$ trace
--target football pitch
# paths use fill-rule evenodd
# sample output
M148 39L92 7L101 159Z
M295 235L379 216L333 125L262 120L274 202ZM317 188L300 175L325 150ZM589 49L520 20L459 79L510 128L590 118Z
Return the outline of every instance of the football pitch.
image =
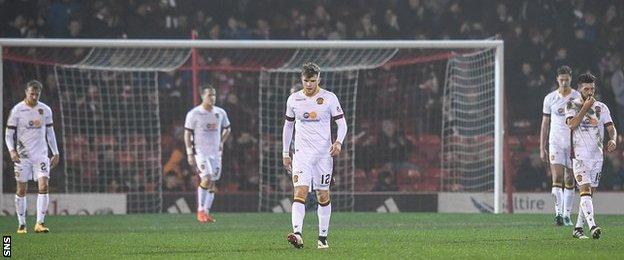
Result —
M200 224L195 221L194 215L184 214L160 214L105 216L49 216L46 221L52 233L39 234L33 233L34 217L28 217L28 234L15 234L16 218L0 216L0 233L12 236L11 252L13 257L37 259L46 258L116 259L121 258L178 258L182 259L195 258L251 258L256 259L337 257L341 259L350 258L382 259L411 258L510 258L519 259L536 258L540 259L561 258L572 259L588 258L615 259L624 256L624 216L598 215L598 220L603 229L603 236L599 239L572 239L572 227L555 227L551 215L520 215L409 213L382 214L378 213L332 213L329 240L330 249L320 250L315 247L318 232L316 211L308 211L305 220L303 249L294 249L285 239L290 230L290 214L252 213L215 213L217 223Z

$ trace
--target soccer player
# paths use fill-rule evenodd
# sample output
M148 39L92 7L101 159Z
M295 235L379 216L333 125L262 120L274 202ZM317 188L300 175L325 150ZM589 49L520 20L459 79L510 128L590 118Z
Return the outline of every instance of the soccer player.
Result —
M210 87L205 87L202 92L202 103L187 113L184 127L185 127L184 137L188 163L195 171L199 173L200 183L197 189L197 219L200 223L215 222L215 219L209 213L215 196L216 188L215 182L219 180L221 176L221 164L222 152L224 144L231 132L229 119L226 112L222 108L215 106L216 98L216 92L214 88Z
M565 110L566 104L570 101L580 97L580 93L571 88L571 69L567 66L562 66L557 71L557 80L559 87L544 98L543 107L543 115L541 129L540 148L540 155L543 161L550 163L550 170L552 177L552 193L555 199L555 225L560 225L573 226L570 216L574 192L574 182L572 174L572 165L570 157L570 128L566 125L565 114Z
M293 232L287 236L287 240L296 248L303 248L302 229L305 213L305 204L310 186L316 191L318 204L317 211L319 222L319 235L317 243L317 248L321 249L329 247L327 239L331 210L329 187L332 179L333 163L333 158L341 153L341 146L346 135L347 127L339 101L335 94L319 87L320 69L318 65L308 62L303 65L301 75L303 90L292 93L287 100L285 116L285 122L283 128L283 164L287 171L291 173L294 190L294 201L292 205L292 224ZM338 127L336 140L332 143L331 138L331 121L335 121ZM293 132L295 128L295 144L292 160L289 153Z
M34 79L26 84L25 99L12 108L9 116L5 133L5 140L11 159L14 163L14 170L17 186L15 200L16 211L19 223L17 233L23 234L27 233L26 224L26 217L27 201L25 196L27 191L27 182L32 179L38 183L37 213L37 221L33 231L37 233L48 233L49 229L44 222L49 200L48 191L48 186L50 174L50 169L55 167L58 163L60 158L53 126L52 108L39 101L42 89L42 84ZM49 159L48 145L53 155Z
M573 233L573 237L578 238L588 238L582 233L585 220L590 228L591 236L597 240L601 234L601 230L595 222L594 211L592 197L598 186L603 163L603 151L604 131L606 127L608 134L607 151L612 153L616 148L616 141L617 133L610 114L608 107L603 103L594 99L595 84L596 78L590 72L579 76L578 81L579 87L582 97L571 102L566 106L566 113L567 123L572 132L572 152L573 170L575 178L579 187L580 195L580 206L576 225Z

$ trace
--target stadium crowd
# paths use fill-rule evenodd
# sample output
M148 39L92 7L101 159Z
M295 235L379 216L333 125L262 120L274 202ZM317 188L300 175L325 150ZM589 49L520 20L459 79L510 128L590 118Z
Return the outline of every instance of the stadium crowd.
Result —
M190 0L126 0L104 1L48 0L0 0L0 36L38 38L190 38L191 29L197 29L199 39L480 39L492 37L505 39L505 83L510 147L514 172L514 184L518 191L548 191L550 178L539 156L539 130L543 97L555 88L555 69L562 65L570 65L576 75L589 70L599 76L598 95L612 110L620 133L624 133L624 76L622 59L624 52L624 2L616 0L593 1L587 0L465 0L396 0L390 1L356 0L335 1L223 0L210 1ZM394 102L382 96L408 92L406 104L417 102L419 111L429 115L415 123L419 129L405 130L397 117L383 120L385 115L358 118L356 137L356 191L400 191L439 190L440 169L430 162L439 162L439 112L444 76L443 63L425 69L418 74L419 90L409 89L407 84L368 94L382 97L374 103ZM258 117L254 107L258 106L257 74L243 72L205 70L201 72L201 81L217 87L219 105L228 111L234 132L224 149L224 177L219 189L227 191L254 191L258 189ZM188 70L161 74L159 81L161 106L174 109L161 110L162 130L163 188L167 191L195 191L195 180L186 163L182 138L184 114L192 107L191 83ZM609 154L601 188L619 190L624 183L624 168L622 152ZM50 70L38 76L44 83L43 101L51 105L55 112L55 122L61 121L54 77ZM11 102L4 102L5 121L10 107L22 98L20 85L11 81L4 92ZM63 181L53 180L52 189L63 191ZM14 188L8 174L4 174L6 190ZM9 169L9 159L5 158L4 172ZM12 71L5 66L6 73L21 73ZM175 106L171 104L189 104L185 106Z

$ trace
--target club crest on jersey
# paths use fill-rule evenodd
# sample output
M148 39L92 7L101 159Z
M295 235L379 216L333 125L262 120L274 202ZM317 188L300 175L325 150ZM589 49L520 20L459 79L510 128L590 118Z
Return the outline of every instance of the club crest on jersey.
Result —
M583 180L582 175L578 174L580 175L576 175L576 178L577 182L582 182L582 178Z
M42 115L44 114L44 110L42 109L38 109L39 114Z
M564 115L564 108L559 108L557 111L558 114L560 115Z
M296 182L294 183L298 182L299 177L297 176L299 175L293 175L293 182Z
M551 155L550 158L551 161L554 161L555 159L555 155Z
M600 106L596 106L594 109L596 113L596 117L600 118L601 108Z
M215 116L218 120L220 116L219 114L215 114Z
M322 105L324 101L325 100L321 97L320 97L316 99L316 101L318 105Z

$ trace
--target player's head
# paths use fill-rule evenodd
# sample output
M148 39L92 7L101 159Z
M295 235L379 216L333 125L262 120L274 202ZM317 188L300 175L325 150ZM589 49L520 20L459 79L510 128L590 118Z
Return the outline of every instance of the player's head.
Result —
M203 87L201 96L202 98L203 103L207 105L215 105L216 101L216 91L212 86L208 85L204 87Z
M559 87L570 87L571 83L571 79L572 71L570 67L565 65L558 68L557 73L557 80Z
M320 67L316 64L312 62L307 62L303 64L301 74L302 84L305 91L313 91L318 87L320 80Z
M26 99L30 104L35 103L38 101L41 94L42 89L42 85L39 81L35 80L32 80L27 83L26 84L25 91Z
M590 73L588 73L590 72L579 75L578 80L578 89L581 93L584 99L585 98L595 95L594 94L596 77Z

